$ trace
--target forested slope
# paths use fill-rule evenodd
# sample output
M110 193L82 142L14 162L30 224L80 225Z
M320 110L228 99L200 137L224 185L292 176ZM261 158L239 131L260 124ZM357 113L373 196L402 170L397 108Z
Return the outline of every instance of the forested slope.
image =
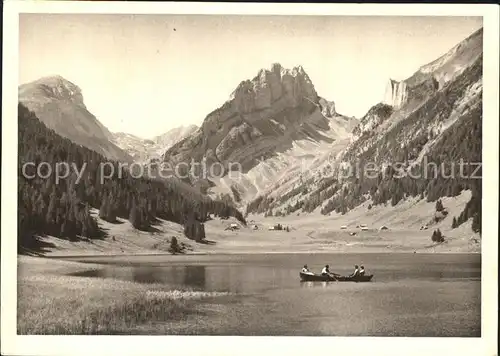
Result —
M89 212L90 207L100 209L100 217L113 223L117 217L129 219L135 228L143 230L151 229L157 217L183 224L186 236L195 240L201 240L205 238L203 223L211 214L222 217L234 216L244 223L244 218L238 210L227 203L210 199L191 188L175 181L153 180L141 177L135 178L124 168L119 169L118 162L110 161L94 151L74 143L50 130L31 112L20 103L18 109L19 140L18 145L18 247L35 248L38 242L37 236L47 234L67 239L77 239L78 237L101 238L105 235ZM68 176L56 182L55 171L57 163L67 163L72 167Z

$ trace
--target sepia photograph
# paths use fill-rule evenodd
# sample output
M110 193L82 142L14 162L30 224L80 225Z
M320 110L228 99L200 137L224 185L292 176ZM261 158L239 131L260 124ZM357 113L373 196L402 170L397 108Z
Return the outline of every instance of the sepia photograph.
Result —
M489 30L483 14L493 8L479 6L469 13L431 13L404 13L324 11L302 3L309 11L271 12L269 6L254 5L255 12L221 11L222 4L176 7L166 11L139 11L139 5L86 4L65 3L13 13L14 66L2 68L11 109L6 117L7 94L3 95L3 127L10 120L9 133L2 138L13 142L2 149L2 210L18 207L2 218L2 235L10 239L13 334L19 336L85 336L89 335L299 337L302 343L326 342L330 337L438 339L478 342L497 331L485 328L484 318L496 313L494 308L485 312L485 288L492 288L486 297L497 298L497 272L498 152L498 74L482 75L498 63L498 7ZM484 91L494 109L486 109L482 87L493 83L493 92ZM494 345L481 346L482 355L495 355ZM2 268L8 254L2 238ZM159 351L175 354L172 343Z

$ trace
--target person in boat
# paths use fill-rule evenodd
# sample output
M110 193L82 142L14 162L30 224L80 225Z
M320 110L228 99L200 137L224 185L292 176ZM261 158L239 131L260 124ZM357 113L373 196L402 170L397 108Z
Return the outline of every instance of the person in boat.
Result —
M329 265L326 265L322 270L321 275L324 276L328 276L333 278L335 279L340 275L330 272L329 267Z
M309 270L307 265L304 265L304 266L301 271L303 273L310 274L314 274Z
M330 270L329 269L329 265L324 265L326 266L322 269L321 274L324 276L331 276Z
M348 277L355 277L359 276L359 269L358 265L353 266L355 267L355 268L354 272Z
M363 276L365 275L365 271L364 266L360 266L359 272L359 276Z

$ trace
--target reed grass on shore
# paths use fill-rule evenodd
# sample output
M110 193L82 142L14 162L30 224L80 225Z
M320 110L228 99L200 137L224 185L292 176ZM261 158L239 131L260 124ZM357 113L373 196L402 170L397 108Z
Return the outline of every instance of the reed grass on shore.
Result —
M133 334L140 329L151 328L158 323L165 323L179 320L196 311L196 305L202 299L217 297L226 294L194 291L168 290L163 285L144 285L132 282L109 279L66 276L64 273L80 268L88 268L88 265L72 262L31 258L21 258L20 263L20 270L18 278L18 319L17 328L18 334Z

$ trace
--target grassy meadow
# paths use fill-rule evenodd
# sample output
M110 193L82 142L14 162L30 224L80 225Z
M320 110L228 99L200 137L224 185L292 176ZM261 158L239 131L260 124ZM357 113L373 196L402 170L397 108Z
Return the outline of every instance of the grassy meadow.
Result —
M19 334L125 334L146 332L160 323L168 329L168 322L180 320L190 314L197 313L196 308L201 300L208 300L226 295L222 293L215 293L169 289L168 286L151 284L145 285L131 282L108 279L67 276L74 272L93 268L95 265L49 259L20 256L18 266L18 297L17 330Z

